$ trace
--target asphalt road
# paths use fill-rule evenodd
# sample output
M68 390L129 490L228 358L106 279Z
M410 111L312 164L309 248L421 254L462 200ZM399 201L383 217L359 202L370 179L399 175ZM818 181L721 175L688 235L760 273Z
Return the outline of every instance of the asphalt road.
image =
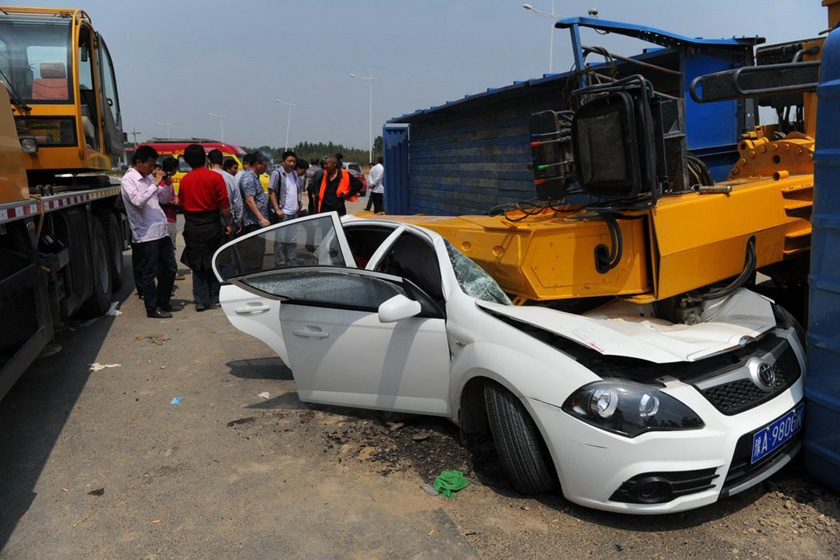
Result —
M234 330L219 309L197 314L190 304L172 320L147 320L139 299L123 290L119 317L107 317L63 335L63 352L35 363L0 404L0 559L133 558L459 558L556 557L629 558L840 558L840 498L810 481L798 464L751 491L698 511L663 517L629 517L586 510L553 495L528 498L510 492L490 458L472 456L457 443L457 432L445 421L415 417L395 418L368 412L307 405L298 400L290 370L263 344ZM473 483L454 499L428 496L420 487L439 467L464 468ZM176 302L190 300L190 276L178 283ZM90 372L91 364L115 366Z

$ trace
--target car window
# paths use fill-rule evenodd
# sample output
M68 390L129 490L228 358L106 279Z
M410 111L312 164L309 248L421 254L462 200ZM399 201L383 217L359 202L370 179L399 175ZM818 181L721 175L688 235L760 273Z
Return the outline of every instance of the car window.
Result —
M435 251L431 244L412 232L405 232L393 245L377 267L378 271L410 280L431 297L439 305L444 306L444 301L439 262Z
M494 279L473 261L464 255L447 241L444 242L459 286L464 293L479 300L508 305L512 305L511 301Z
M372 275L361 275L351 269L326 270L322 269L298 269L248 277L242 280L242 284L269 295L285 299L285 303L376 312L381 304L397 295L402 295L411 299L415 299L412 295L400 282Z
M214 266L223 280L265 271L308 266L346 266L339 244L331 214L324 214L314 218L291 222L265 230L258 230L258 234L236 240L238 241L222 248L215 257Z
M365 268L375 252L388 237L394 232L393 228L382 226L375 226L361 225L355 226L345 227L344 231L353 254L356 263L359 268Z

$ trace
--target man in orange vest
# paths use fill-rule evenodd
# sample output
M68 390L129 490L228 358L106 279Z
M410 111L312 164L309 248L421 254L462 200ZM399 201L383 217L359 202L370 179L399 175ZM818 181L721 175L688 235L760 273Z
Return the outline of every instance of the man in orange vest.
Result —
M321 179L318 202L318 212L336 211L341 216L346 214L345 201L355 201L363 186L362 182L347 171L338 167L337 160L335 156L325 156L324 161L324 172Z

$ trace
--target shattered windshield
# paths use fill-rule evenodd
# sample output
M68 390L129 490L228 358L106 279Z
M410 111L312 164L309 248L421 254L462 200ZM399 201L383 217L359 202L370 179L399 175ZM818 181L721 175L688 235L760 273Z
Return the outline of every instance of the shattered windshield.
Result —
M444 243L458 283L463 292L470 296L480 300L507 305L513 304L493 278L489 275L473 261L461 253L447 241Z

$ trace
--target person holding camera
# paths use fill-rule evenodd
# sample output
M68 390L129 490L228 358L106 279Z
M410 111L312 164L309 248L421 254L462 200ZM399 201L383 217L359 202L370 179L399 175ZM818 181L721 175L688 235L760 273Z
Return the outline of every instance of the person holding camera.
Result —
M135 278L143 298L148 318L172 318L170 301L177 268L174 256L174 251L168 229L166 216L160 204L169 202L168 194L162 184L165 174L161 168L153 172L158 156L157 151L150 146L140 146L132 157L132 167L121 179L121 196L131 228L133 261L139 272Z

